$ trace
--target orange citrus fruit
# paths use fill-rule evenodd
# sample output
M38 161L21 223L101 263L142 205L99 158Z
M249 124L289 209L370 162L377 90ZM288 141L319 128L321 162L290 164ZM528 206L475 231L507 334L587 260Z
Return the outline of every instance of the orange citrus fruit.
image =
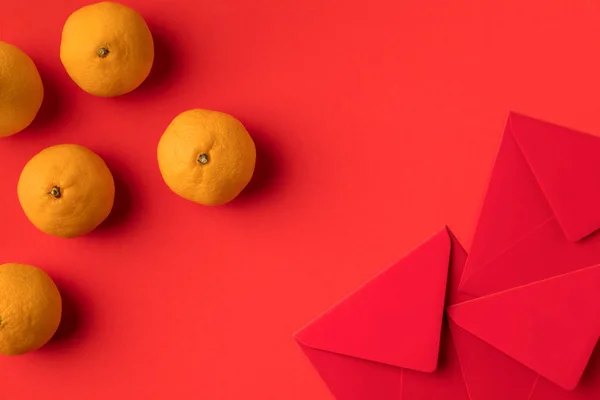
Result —
M60 293L51 278L41 269L27 265L11 263L0 265L0 355L19 355L38 349L48 342L57 330L61 319L62 305Z
M15 46L4 42L0 42L0 137L8 136L21 131L31 124L41 107L44 93L43 84L36 66L29 56Z
M150 73L154 58L154 47L152 35L145 21L135 10L115 2L101 2L80 8L69 16L63 28L60 50L60 58L68 74L79 87L90 94L103 97L112 97L127 93L138 87Z
M72 144L63 144L47 148L36 155L25 165L18 182L18 198L27 218L41 231L54 236L72 238L88 233L97 227L109 215L113 205L115 190L114 182L111 172L101 157L85 147Z
M255 145L251 137L241 122L229 115L221 112L198 109L182 112L170 124L160 139L157 150L158 164L164 180L172 191L184 198L205 205L219 205L231 201L242 191L249 182L254 172L256 153Z

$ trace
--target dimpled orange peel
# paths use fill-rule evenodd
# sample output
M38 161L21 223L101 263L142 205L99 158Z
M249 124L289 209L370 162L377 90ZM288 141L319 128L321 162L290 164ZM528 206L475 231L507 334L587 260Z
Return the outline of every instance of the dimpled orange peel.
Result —
M35 65L31 58L21 50L13 45L0 41L0 137L10 136L21 131L31 124L40 109L43 99L44 91L42 81Z
M74 238L90 232L103 222L110 213L114 202L115 187L111 172L101 157L85 147L72 144L64 144L46 148L32 158L25 166L19 178L17 190L20 203L27 217L39 230L50 235L66 238Z
M133 91L146 79L150 72L154 58L154 47L152 35L146 23L139 13L129 7L113 2L102 2L82 7L69 16L63 28L60 50L60 58L68 74L79 87L90 94L103 97L114 97Z
M170 189L181 197L203 205L221 205L234 199L248 184L254 172L256 157L256 149L253 140L241 122L229 115L221 112L199 109L193 109L179 114L170 124L160 139L157 150L158 165L163 178Z
M56 331L60 323L62 311L62 302L60 294L52 279L41 269L28 265L10 263L0 265L0 354L10 356L23 354L40 348L50 340Z

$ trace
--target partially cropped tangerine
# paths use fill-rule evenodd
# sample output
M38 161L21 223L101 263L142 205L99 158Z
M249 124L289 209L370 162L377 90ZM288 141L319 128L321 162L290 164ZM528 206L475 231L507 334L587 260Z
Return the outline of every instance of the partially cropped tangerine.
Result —
M159 141L157 152L158 163L163 178L170 189L183 198L205 205L220 205L228 202L237 197L250 181L254 171L256 159L256 150L254 142L242 123L232 116L221 112L199 109L193 109L180 114L169 125Z
M40 109L43 99L44 91L42 81L34 63L28 55L18 48L5 42L0 42L0 137L12 135L21 131L31 124Z
M59 326L62 312L62 302L60 293L51 278L41 269L28 265L11 263L0 265L0 354L10 356L23 354L40 348L50 340Z
M112 97L130 92L138 87L149 75L154 59L154 47L152 35L146 23L140 14L128 7L114 2L102 2L82 7L69 16L63 28L60 50L60 58L68 74L79 87L90 94L103 97Z
M39 230L50 235L66 238L74 238L90 232L103 222L110 213L114 202L115 189L113 177L109 169L100 156L85 147L72 144L63 144L47 148L36 155L25 165L18 183L18 198L27 217Z

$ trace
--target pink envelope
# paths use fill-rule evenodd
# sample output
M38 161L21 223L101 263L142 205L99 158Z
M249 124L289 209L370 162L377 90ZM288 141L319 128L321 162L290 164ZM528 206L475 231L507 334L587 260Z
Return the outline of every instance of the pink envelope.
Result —
M512 113L508 119L469 256L461 279L460 290L477 298L449 308L452 332L471 400L527 400L600 399L600 362L598 353L594 351L600 336L600 262L600 168L600 138L520 115Z
M460 367L444 315L444 305L466 300L458 294L457 290L466 254L456 239L445 228L421 245L401 260L378 275L296 333L295 338L337 400L421 400L436 399L469 400ZM450 287L447 294L447 280Z

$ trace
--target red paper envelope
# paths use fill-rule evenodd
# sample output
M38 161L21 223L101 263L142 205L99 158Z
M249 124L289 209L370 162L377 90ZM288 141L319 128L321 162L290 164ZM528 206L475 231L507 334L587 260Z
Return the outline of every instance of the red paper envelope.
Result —
M472 400L585 399L600 399L600 373L596 354L590 359L600 336L600 266L600 210L600 138L516 114L510 114L504 133L473 242L460 285L460 290L479 298L450 308L449 313L454 323L452 332Z
M469 400L460 367L444 316L444 303L452 304L462 300L457 292L458 282L467 255L456 240L445 228L404 258L384 271L295 334L296 339L337 400L419 400L436 399ZM447 279L451 286L447 294Z

